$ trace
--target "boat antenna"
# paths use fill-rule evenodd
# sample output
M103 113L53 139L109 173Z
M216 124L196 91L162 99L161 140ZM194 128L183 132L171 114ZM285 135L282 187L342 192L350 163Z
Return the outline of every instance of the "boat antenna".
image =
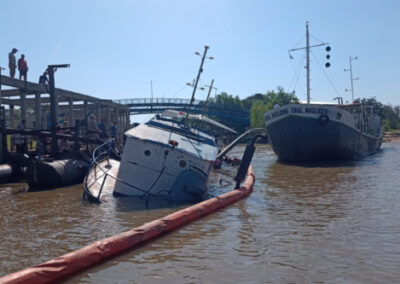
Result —
M217 90L217 88L213 87L214 79L212 79L210 86L206 85L206 87L209 87L208 95L207 96L204 107L202 113L201 117L202 119L207 109L207 107L211 91L213 89Z
M195 94L200 77L201 72L202 74L203 69L202 69L206 55L207 51L209 48L209 46L205 46L204 49L204 53L203 53L201 62L197 77L194 86L193 91L188 109L186 116L187 119L189 115L189 111L194 101ZM195 52L195 54L200 56L202 55L198 52ZM207 57L207 58L212 60L215 58L211 57Z
M358 77L354 78L353 79L352 66L352 61L356 60L358 59L357 55L356 57L353 57L349 56L349 62L350 68L348 69L344 69L345 73L347 71L351 72L350 73L351 89L345 89L346 92L351 91L352 97L352 102L354 102L354 92L353 81L358 80L360 79Z
M328 45L328 43L323 43L315 45L310 46L309 37L309 23L310 22L306 21L306 47L296 48L288 50L289 56L291 56L290 52L296 51L299 50L306 50L306 67L305 67L307 71L307 104L310 104L310 54L310 50L311 48L320 46ZM326 50L328 53L331 49L331 47L330 46L326 46ZM327 68L330 67L330 63L328 61L325 65ZM329 60L330 56L329 54L325 57Z

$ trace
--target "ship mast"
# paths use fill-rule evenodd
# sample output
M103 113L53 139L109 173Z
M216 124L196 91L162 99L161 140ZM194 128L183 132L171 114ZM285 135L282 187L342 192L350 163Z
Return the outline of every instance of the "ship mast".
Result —
M292 58L291 54L290 56L290 52L291 52L299 50L306 50L306 65L305 67L307 71L307 104L310 104L310 89L311 91L310 84L310 50L311 48L320 46L328 45L328 43L323 43L315 45L310 46L309 37L309 23L310 22L306 21L306 47L296 48L288 50L290 58ZM328 46L327 46L326 51L330 52L330 47ZM328 67L331 65L328 63L324 66ZM329 59L328 55L326 59Z
M209 46L205 46L204 49L204 53L203 53L201 62L200 66L194 86L190 102L187 112L186 118L188 118L190 109L194 101L195 95L200 76L203 70L203 65L206 58L209 59L213 60L215 58L211 57L206 57L207 51L209 48ZM195 54L201 56L199 52L195 52Z
M353 57L349 56L349 61L350 69L344 69L344 71L349 71L350 73L351 89L352 90L345 89L345 91L351 91L352 97L352 102L354 102L354 92L353 81L358 80L359 80L358 76L357 78L353 78L352 65L352 61L356 60L357 59L359 58L357 57Z

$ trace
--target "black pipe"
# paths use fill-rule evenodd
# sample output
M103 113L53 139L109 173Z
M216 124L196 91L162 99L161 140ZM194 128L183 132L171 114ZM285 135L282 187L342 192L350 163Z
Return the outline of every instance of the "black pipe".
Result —
M251 142L247 145L242 158L237 174L234 179L236 182L235 190L236 189L240 188L241 183L245 178L252 159L253 155L255 151L255 147L254 145L257 139L260 138L265 138L265 136L263 135L256 135Z

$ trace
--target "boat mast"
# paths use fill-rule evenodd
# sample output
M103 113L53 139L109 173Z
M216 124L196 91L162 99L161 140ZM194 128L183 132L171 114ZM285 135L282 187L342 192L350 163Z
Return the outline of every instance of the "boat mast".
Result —
M328 45L328 43L323 43L315 45L310 46L309 37L309 23L310 22L306 21L306 47L296 48L288 50L290 58L293 59L293 58L290 53L291 52L299 50L306 50L306 67L305 67L307 71L307 104L310 104L310 89L311 91L310 84L310 52L311 48L321 46ZM330 47L328 46L326 50L330 52ZM330 67L330 63L329 65L325 65L326 67ZM327 59L329 58L328 56Z
M216 88L213 87L214 80L213 78L209 87L208 85L209 89L205 104L203 109L201 118L203 118L204 115L206 111L210 95L211 91L213 88L216 89Z
M351 91L352 97L352 102L354 102L354 92L353 81L360 79L358 77L353 79L352 66L352 61L356 60L357 59L359 58L357 57L353 57L349 56L349 61L350 69L344 69L344 71L348 71L350 72L351 86L351 90L345 89L345 91Z
M207 50L209 49L209 46L205 46L204 48L205 48L202 58L200 66L196 80L194 86L190 102L187 113L186 118L188 118L190 109L192 105L194 100L195 94L199 80L201 72L203 71L202 66L203 68L204 61L206 57ZM199 55L201 55L197 52L194 54ZM213 57L209 57L209 59L213 59Z

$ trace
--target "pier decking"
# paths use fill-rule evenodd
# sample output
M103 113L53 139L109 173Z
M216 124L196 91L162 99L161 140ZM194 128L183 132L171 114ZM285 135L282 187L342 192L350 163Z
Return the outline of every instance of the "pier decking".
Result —
M119 139L122 141L123 133L129 126L130 122L129 115L129 107L116 103L111 100L106 100L83 94L63 89L57 88L51 89L51 83L48 85L41 85L31 82L15 79L1 75L0 80L0 123L1 129L0 138L0 161L4 160L7 152L7 143L6 136L16 131L16 125L24 119L27 123L26 129L36 129L37 133L49 131L54 131L61 121L68 121L68 127L75 127L77 120L80 120L87 129L87 123L89 115L93 113L96 117L98 123L103 118L108 129L113 121L117 121ZM16 109L19 110L18 116L20 121L16 121ZM52 114L57 124L52 123ZM54 98L54 107L51 103ZM53 106L54 115L51 110Z

